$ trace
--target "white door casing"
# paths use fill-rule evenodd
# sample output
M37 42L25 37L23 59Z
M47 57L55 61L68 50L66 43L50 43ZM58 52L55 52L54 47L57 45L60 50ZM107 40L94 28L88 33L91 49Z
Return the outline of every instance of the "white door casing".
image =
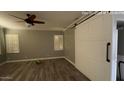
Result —
M116 81L117 73L117 58L118 44L118 36L117 23L119 21L124 21L124 12L112 12L112 45L111 52L112 50L111 55L111 79L112 81Z

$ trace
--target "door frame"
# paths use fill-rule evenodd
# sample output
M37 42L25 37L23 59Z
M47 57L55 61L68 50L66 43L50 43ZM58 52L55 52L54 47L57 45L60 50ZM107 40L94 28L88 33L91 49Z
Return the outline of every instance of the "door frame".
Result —
M117 22L120 21L124 21L124 14L114 14L113 12L112 17L112 40L111 53L111 79L109 80L114 81L116 81L117 73L117 59L118 53L117 55L118 49L118 35Z

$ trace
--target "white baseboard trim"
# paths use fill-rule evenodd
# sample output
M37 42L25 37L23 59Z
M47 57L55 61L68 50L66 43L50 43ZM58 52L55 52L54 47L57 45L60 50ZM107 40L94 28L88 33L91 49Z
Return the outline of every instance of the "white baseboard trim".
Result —
M31 61L42 60L55 59L63 58L73 65L74 66L75 66L74 62L73 62L64 56L59 56L61 57L53 57L41 58L28 59L15 60L6 61L0 64L1 65L8 63L20 62Z
M28 59L15 60L6 61L5 63L15 62L19 62L30 61L43 60L53 59L64 58L64 56L59 56L61 57L53 57L41 58Z
M73 62L69 59L65 57L63 58L66 60L74 66L75 66L74 62Z

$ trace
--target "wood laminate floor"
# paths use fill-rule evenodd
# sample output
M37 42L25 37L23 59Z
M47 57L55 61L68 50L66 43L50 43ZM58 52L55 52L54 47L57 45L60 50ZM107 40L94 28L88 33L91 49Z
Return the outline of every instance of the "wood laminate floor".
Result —
M77 70L72 64L68 62L64 59L53 59L51 60L43 60L39 61L38 65L36 62L36 61L20 62L11 63L7 63L3 65L0 66L0 80L3 81L88 81L89 79Z

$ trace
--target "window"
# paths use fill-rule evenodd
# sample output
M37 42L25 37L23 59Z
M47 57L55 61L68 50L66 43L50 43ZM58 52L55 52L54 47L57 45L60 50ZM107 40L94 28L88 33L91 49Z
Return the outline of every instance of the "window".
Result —
M54 50L58 51L59 50L63 50L63 35L55 35L54 38Z
M7 34L6 37L6 47L7 51L6 49L7 53L19 53L19 43L18 34Z

